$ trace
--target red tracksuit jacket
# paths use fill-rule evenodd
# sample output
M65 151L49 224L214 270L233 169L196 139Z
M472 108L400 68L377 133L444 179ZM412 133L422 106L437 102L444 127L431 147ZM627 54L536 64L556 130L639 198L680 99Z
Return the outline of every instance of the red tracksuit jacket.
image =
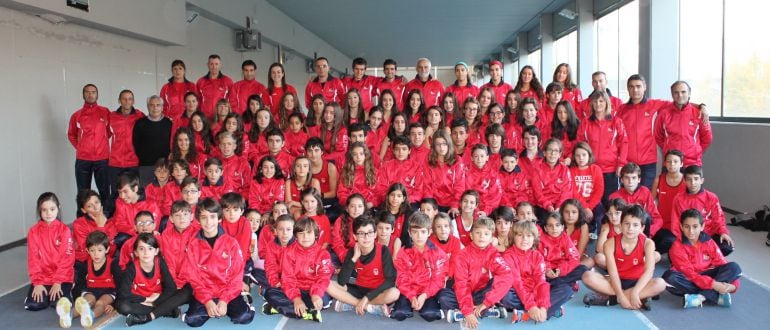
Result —
M284 87L274 87L272 93L266 88L263 100L265 107L271 110L271 113L276 114L280 105L280 101L285 93L291 93L298 96L297 90L291 85L288 84Z
M185 109L184 96L189 92L193 92L197 94L197 88L195 84L186 80L183 82L173 82L173 78L170 78L168 82L162 86L159 95L163 101L163 115L169 118L177 118L183 113Z
M499 85L492 84L494 83L491 80L482 86L481 89L488 87L492 89L494 92L496 100L494 101L501 105L506 105L506 97L508 92L514 88L509 84L501 80ZM458 103L461 104L463 103Z
M364 75L361 80L356 81L353 76L349 76L342 79L343 86L345 87L345 93L346 93L355 87L361 95L361 104L364 111L368 113L373 105L372 99L375 94L375 86L379 78L371 76Z
M459 238L451 234L450 235L446 242L442 242L434 235L430 235L430 241L437 247L444 251L447 257L448 262L447 271L447 277L452 278L454 275L454 259L456 255L463 247L461 243Z
M252 95L259 95L264 102L266 91L266 87L256 80L242 80L233 84L232 91L228 96L232 111L241 115L248 109L248 98Z
M570 170L574 177L573 194L574 198L578 199L584 207L587 207L592 209L598 205L604 192L604 181L601 168L595 164L590 164L586 169L580 169L577 167L572 167Z
M28 253L27 257L28 263L28 271L32 285L52 285L56 283L73 283L74 279L74 266L75 258L71 233L69 227L57 219L53 221L49 224L41 220L31 227L27 235L27 239Z
M182 198L181 188L177 182L172 178L171 178L163 188L161 188L163 196L163 203L160 207L162 215L170 215L171 204L172 205L174 201L181 200Z
M154 218L155 226L156 231L159 227L162 215L160 210L156 204L145 199L141 199L133 204L129 204L119 198L116 201L115 212L111 221L113 222L118 233L126 233L130 235L136 235L135 224L135 215L141 211L147 211L151 212Z
M290 128L284 131L285 144L284 148L292 157L296 157L300 156L305 155L304 145L309 138L309 134L303 130L295 133Z
M685 238L677 239L673 244L669 252L673 270L677 271L685 275L685 277L701 289L706 290L711 290L715 278L700 274L704 271L727 264L727 262L716 242L709 237L707 233L702 232L697 242L694 244ZM732 283L739 287L739 281L737 280Z
M165 204L163 188L158 183L155 178L151 183L144 187L146 199L153 202L160 207L161 207ZM165 212L161 209L161 213Z
M367 185L364 166L356 166L353 183L351 186L347 186L342 176L339 177L339 181L337 187L337 195L340 205L346 205L348 197L354 193L358 193L362 194L366 201L374 201L375 199L376 179L373 185Z
M380 78L375 85L376 95L380 98L384 90L391 90L395 96L395 102L398 109L403 109L404 102L403 99L406 93L405 92L406 82L403 76L396 76L393 81L386 81L384 77Z
M264 250L265 271L269 286L275 288L280 284L282 287L282 267L283 255L288 248L289 247L295 244L295 238L292 237L286 246L281 246L281 245L277 237L274 237L269 243L265 245L265 249L260 249L260 253Z
M284 201L285 195L285 182L283 179L267 178L263 178L261 183L260 183L254 179L251 184L248 195L248 204L250 208L256 209L262 214L269 212L276 201Z
M208 179L204 179L200 188L201 192L200 198L212 198L216 200L220 200L222 195L235 191L230 184L229 185L221 176L219 180L216 184L211 185Z
M304 247L299 244L293 244L284 251L281 264L281 287L288 298L291 300L301 297L301 291L308 291L311 296L316 296L323 297L331 281L331 277L334 273L334 267L331 261L329 252L317 243L307 248Z
M677 195L674 199L673 204L670 232L681 238L680 217L685 210L693 208L700 211L704 219L703 231L710 236L730 233L726 226L725 217L718 198L714 193L702 188L700 192L693 194L686 191Z
M119 110L110 112L109 117L109 127L112 138L111 150L108 163L109 166L126 168L127 167L134 167L139 165L139 160L135 153L133 143L133 128L136 121L144 117L144 115L139 109L132 109L131 113L125 117Z
M582 91L576 87L571 89L569 88L564 88L562 91L562 99L570 102L574 109L578 109L578 107L583 100Z
M617 112L617 116L623 121L628 137L628 161L642 165L646 164L657 163L658 152L653 133L659 110L671 104L671 102L645 98L638 104L624 103Z
M589 96L582 101L575 109L576 114L581 122L587 120L593 113L591 106L591 93ZM610 101L612 110L611 115L615 116L622 105L623 104L622 100L614 96L610 96Z
M675 105L671 104L659 111L657 119L655 123L655 140L662 150L663 155L672 149L677 149L683 152L685 156L684 162L684 166L695 165L702 165L702 156L705 151L710 145L713 139L712 131L710 124L706 125L702 123L700 116L700 110L692 104L687 104L681 111Z
M536 307L546 308L550 308L550 285L546 280L545 274L546 266L543 256L539 251L531 249L524 251L515 246L511 246L504 254L505 261L509 264L514 278L512 286L526 310Z
M580 263L580 255L571 238L564 232L556 238L548 234L542 235L538 244L537 249L542 255L546 263L547 269L559 269L559 276L563 276L574 270Z
M498 168L493 168L487 163L483 168L479 169L476 165L469 165L469 166L466 176L466 189L473 189L479 192L480 197L480 201L478 209L488 214L499 205L502 198L503 192Z
M658 230L662 228L663 221L650 191L647 187L640 185L635 192L630 193L625 189L621 187L620 189L609 196L609 199L620 198L624 200L628 204L638 204L644 208L647 213L651 216L652 220L650 227L650 237L654 236Z
M464 102L468 97L472 97L476 98L479 93L479 87L475 86L468 82L466 86L458 86L456 82L446 87L446 93L450 92L454 94L457 100L457 103L461 108Z
M428 241L425 246L422 252L413 247L400 250L394 263L397 273L396 286L404 297L410 300L418 296L423 293L428 297L434 297L445 285L445 281L448 269L448 258L442 250Z
M97 227L96 222L86 215L84 215L76 219L73 223L74 253L76 262L77 261L85 262L89 257L86 245L87 236L92 232L98 230L104 232L110 240L110 251L114 252L116 248L113 240L117 233L113 220L108 220L103 227Z
M225 219L220 223L226 234L227 234L236 239L237 242L241 249L245 262L249 259L251 255L250 251L251 237L253 233L251 230L251 226L249 221L243 216L234 223L229 222Z
M244 258L236 240L225 234L224 229L219 228L218 237L212 248L200 230L189 243L185 276L189 281L193 290L193 295L197 301L203 304L215 298L228 303L232 300L240 296L244 269Z
M573 179L571 174L569 168L561 164L557 164L552 168L544 161L535 164L530 174L530 181L533 187L533 193L536 205L546 209L550 207L557 209L564 201L573 197Z
M356 243L355 236L352 225L354 220L349 218L349 216L343 213L335 222L333 226L332 233L332 241L331 245L332 249L342 262L344 262L343 258L344 259L348 252L348 250L354 247ZM346 243L342 234L342 229L343 217L348 218L348 233L349 235Z
M109 143L110 133L108 128L109 122L109 110L106 108L97 104L85 104L82 108L74 112L70 118L68 132L68 138L73 147L76 149L76 159L81 160L90 161L107 160L109 157Z
M345 104L345 95L346 89L342 82L342 80L329 75L325 83L320 83L318 77L315 78L306 85L305 92L305 102L306 108L311 109L311 103L313 95L319 94L323 96L326 102L338 102L341 106Z
M436 167L431 166L426 162L422 170L424 177L422 192L422 196L435 198L439 205L451 208L459 208L459 198L466 189L466 172L467 168L465 164L461 159L457 159L455 163L451 166L444 163L437 164Z
M580 123L578 131L578 140L587 142L591 146L597 165L599 165L603 173L614 173L618 167L622 167L627 163L628 147L628 141L626 131L622 121L616 117L610 116L603 120L599 120L593 115Z
M403 161L393 159L383 163L378 174L376 200L374 204L377 205L381 204L386 197L388 188L395 183L402 183L406 187L409 201L411 203L419 201L421 199L423 175L419 168L410 158Z
M404 89L402 104L408 104L408 100L406 98L411 90L416 89L421 90L425 104L425 109L429 108L435 105L441 105L441 98L445 89L442 83L431 75L429 75L427 82L422 82L417 76L412 80L407 83Z
M169 223L162 234L159 238L162 248L161 253L167 265L169 271L179 289L189 282L184 276L184 271L187 266L187 253L191 240L196 236L200 229L197 221L193 220L192 224L180 233L173 224Z
M528 175L522 171L520 167L516 166L513 171L507 172L501 167L499 173L503 190L500 205L509 206L515 208L520 202L527 201L534 201L532 190L532 186Z
M221 99L227 99L233 88L233 82L231 78L220 72L219 77L212 80L209 73L198 79L196 85L197 89L197 93L200 97L200 110L209 118L214 118L216 103Z
M491 244L482 249L471 243L454 256L454 289L461 312L465 315L471 315L475 307L473 300L472 293L484 288L490 280L494 279L491 289L486 293L483 304L487 306L493 306L505 295L512 286L514 273L505 260Z
M247 158L244 156L233 155L227 158L223 157L221 158L223 165L223 177L226 183L230 185L234 191L244 196L249 192L249 185L252 177L252 173Z

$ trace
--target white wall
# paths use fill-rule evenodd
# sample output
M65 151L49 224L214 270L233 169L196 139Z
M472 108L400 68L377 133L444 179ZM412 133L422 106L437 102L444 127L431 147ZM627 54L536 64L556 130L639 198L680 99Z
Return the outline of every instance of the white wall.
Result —
M39 194L46 191L54 191L63 202L62 219L68 223L74 220L75 208L74 152L66 137L68 120L72 113L82 106L81 88L85 83L94 83L99 87L100 95L99 103L113 109L117 107L117 93L126 88L134 91L138 108L145 110L147 97L158 92L170 75L170 62L176 58L184 60L188 67L187 76L193 81L207 72L206 57L213 52L223 57L223 71L235 79L240 80L240 63L246 59L253 59L258 65L258 80L266 83L268 65L276 61L276 48L265 44L261 52L236 52L234 46L232 28L201 16L187 26L184 46L166 46L133 37L98 30L70 23L54 25L37 17L12 9L0 7L0 42L3 46L0 56L0 98L3 102L0 113L5 120L0 121L0 147L4 152L0 165L4 173L0 178L0 206L4 211L0 226L0 245L24 238L28 229L37 220L35 202ZM308 77L304 70L304 58L295 57L285 63L289 82L302 94ZM350 58L340 58L342 53L329 51L329 58L340 63L351 63ZM329 45L316 37L313 43L331 49ZM303 36L303 40L310 40L315 36L309 33ZM299 25L291 20L281 24Z

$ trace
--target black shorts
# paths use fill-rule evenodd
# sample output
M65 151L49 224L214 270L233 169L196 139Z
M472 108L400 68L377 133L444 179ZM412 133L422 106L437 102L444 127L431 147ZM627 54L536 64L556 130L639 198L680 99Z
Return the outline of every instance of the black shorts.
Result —
M110 295L114 301L116 298L116 289L114 288L87 288L82 291L81 296L82 297L86 295L87 294L91 294L98 300L101 296L106 295Z
M361 287L354 284L347 284L347 292L358 299L360 299L367 295L368 293L372 291L372 289Z
M621 279L621 288L624 290L634 287L637 284L638 280L626 279Z

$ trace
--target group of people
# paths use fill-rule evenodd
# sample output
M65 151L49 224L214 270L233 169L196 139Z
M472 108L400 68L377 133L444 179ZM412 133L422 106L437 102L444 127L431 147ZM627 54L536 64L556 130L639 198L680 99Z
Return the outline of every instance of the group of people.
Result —
M134 94L128 89L119 94L120 107L112 112L97 104L98 88L90 84L83 88L84 107L71 116L69 138L75 148L79 216L71 230L59 220L59 198L47 192L37 202L41 220L28 234L31 286L24 307L37 311L55 305L64 328L79 314L85 327L112 308L125 315L127 325L144 324L160 316L181 317L190 326L202 326L208 318L226 316L239 325L253 320L251 289L255 285L265 301L261 312L321 322L322 309L378 314L402 321L417 312L428 322L444 318L475 327L483 316L540 322L566 314L563 306L578 290L579 280L595 292L582 298L587 305L619 305L628 309L650 309L650 300L665 290L682 297L685 309L711 303L727 307L739 285L740 267L724 258L734 248L717 195L703 188L702 154L713 140L706 106L689 102L690 86L682 80L671 84L672 101L647 99L645 78L635 74L627 79L630 100L623 102L609 93L603 71L592 74L593 90L586 99L572 81L570 65L561 63L545 89L529 66L522 68L515 87L502 82L502 62L489 62L491 81L480 87L470 84L469 65L459 61L455 66L456 81L447 87L430 75L430 60L418 59L416 77L410 81L398 74L395 60L385 60L381 78L366 75L367 61L358 57L352 62L353 75L342 79L330 76L327 58L315 59L316 76L306 83L304 108L280 63L270 65L267 87L256 81L257 64L249 60L242 63L243 80L235 82L221 72L221 58L212 54L208 60L209 72L194 84L186 79L182 60L172 62L172 76L157 96L148 97L148 116L134 107ZM672 266L661 278L653 278L653 269L666 253ZM657 175L658 146L665 156L661 173ZM596 254L586 250L590 240L596 240ZM100 192L90 190L92 175ZM189 304L185 314L178 307Z

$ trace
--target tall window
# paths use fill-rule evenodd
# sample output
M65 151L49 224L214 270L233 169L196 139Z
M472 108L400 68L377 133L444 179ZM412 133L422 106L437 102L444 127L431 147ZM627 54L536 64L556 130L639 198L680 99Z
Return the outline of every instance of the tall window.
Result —
M627 77L638 72L639 36L639 4L636 0L598 19L596 23L597 35L597 70L606 72L608 83L608 87L614 95L624 100L629 99L625 84Z
M553 58L554 68L561 63L568 63L573 68L577 68L577 31L574 31L554 41L553 50L554 60ZM577 72L572 72L574 78ZM550 82L550 78L546 80Z
M528 64L533 67L535 74L535 75L541 82L542 84L543 80L541 73L541 51L542 50L538 49L528 54Z
M722 40L723 30L721 22L723 21L723 5L722 0L680 0L680 27L679 40L680 48L679 79L687 81L691 88L691 99L695 102L707 104L709 113L716 115L721 114L722 74ZM741 13L745 14L749 12L745 10Z

